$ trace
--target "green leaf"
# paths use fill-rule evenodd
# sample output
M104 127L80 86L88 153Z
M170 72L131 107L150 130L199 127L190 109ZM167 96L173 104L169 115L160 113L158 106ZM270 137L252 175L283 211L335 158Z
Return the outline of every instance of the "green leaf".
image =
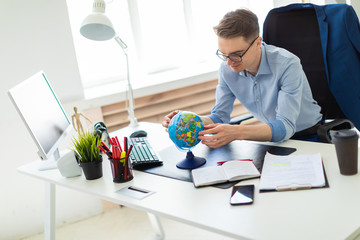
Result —
M72 138L72 142L73 146L72 151L74 152L81 162L89 162L96 161L100 158L101 154L101 152L99 146L101 143L101 139L99 138L97 133L93 131L87 131L83 133L80 133Z

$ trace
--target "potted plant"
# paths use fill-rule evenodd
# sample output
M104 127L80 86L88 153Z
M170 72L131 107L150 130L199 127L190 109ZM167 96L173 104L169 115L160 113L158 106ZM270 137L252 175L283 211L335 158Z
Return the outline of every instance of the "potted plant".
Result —
M85 176L87 180L91 180L96 179L102 177L103 173L102 166L102 155L99 146L101 143L101 138L97 132L93 131L86 131L84 132L79 132L77 137L73 137L72 141L73 145L72 151L74 152L79 164L83 170Z

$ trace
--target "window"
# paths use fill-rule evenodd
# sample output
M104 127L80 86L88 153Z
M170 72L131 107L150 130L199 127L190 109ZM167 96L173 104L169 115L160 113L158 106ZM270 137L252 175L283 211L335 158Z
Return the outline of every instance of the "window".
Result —
M118 35L129 46L130 75L133 86L138 87L155 82L160 79L159 75L164 75L169 71L173 77L176 73L194 72L201 64L207 70L217 70L219 61L215 54L217 47L217 39L212 27L216 25L226 12L243 7L248 8L257 14L259 18L260 28L267 13L273 6L273 1L263 0L162 0L114 0L107 3L106 14L111 20ZM114 40L100 42L88 40L81 35L79 31L82 21L92 11L92 0L78 0L74 1L68 0L67 2L74 42L80 73L84 88L100 86L104 87L108 84L122 82L125 86L126 74L126 66L125 57L121 49Z
M91 13L92 9L92 0L75 0L77 1L68 0L67 2L72 32L77 59L80 73L84 88L88 88L98 85L110 83L126 79L126 68L125 57L120 47L115 40L101 41L92 41L83 37L80 33L80 26L85 17ZM117 33L128 45L132 40L132 35L130 26L127 2L122 0L116 0L106 5L106 14L112 22Z

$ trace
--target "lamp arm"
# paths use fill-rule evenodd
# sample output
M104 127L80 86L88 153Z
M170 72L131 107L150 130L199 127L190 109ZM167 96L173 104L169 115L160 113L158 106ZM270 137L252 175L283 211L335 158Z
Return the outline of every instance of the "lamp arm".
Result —
M116 35L114 38L119 45L120 45L124 52L126 51L127 53L127 48L128 48L124 41L118 36Z
M120 37L116 36L114 38L116 41L121 47L124 53L126 58L127 70L127 89L126 96L128 103L127 109L128 111L130 123L130 127L135 127L139 125L135 116L134 109L134 105L133 92L130 80L130 78L129 63L127 49L127 45L122 41Z

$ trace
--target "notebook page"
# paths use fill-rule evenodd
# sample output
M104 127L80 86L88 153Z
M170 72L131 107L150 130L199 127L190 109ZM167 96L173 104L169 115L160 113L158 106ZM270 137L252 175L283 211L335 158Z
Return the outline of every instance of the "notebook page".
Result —
M222 166L224 169L228 179L231 181L233 179L239 178L247 176L260 176L259 172L255 166L252 161L240 161L232 160L234 161L229 161L223 164Z

